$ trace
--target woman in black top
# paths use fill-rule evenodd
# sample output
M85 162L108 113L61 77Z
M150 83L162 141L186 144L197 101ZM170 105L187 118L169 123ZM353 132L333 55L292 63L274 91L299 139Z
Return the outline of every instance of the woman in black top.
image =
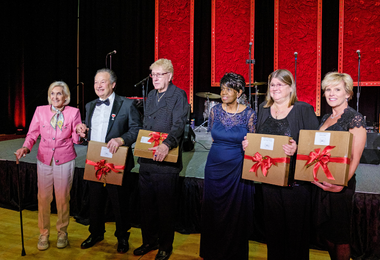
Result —
M305 260L309 259L309 250L311 199L310 194L311 184L297 181L294 181L294 175L296 152L299 134L299 130L303 129L314 130L318 128L318 120L311 105L297 100L296 89L292 74L287 70L283 69L279 69L270 74L268 82L269 87L266 95L266 101L260 105L258 116L257 128L257 133L289 136L293 138L289 144L283 146L284 151L291 159L289 170L289 181L288 186L283 187L267 184L262 184L264 203L264 218L265 230L268 254L268 259L278 259ZM243 149L247 145L244 140L243 145Z
M313 182L315 185L314 208L315 212L314 216L316 220L318 233L327 246L331 259L350 259L350 226L352 203L352 198L355 191L356 180L355 179L355 172L359 164L360 160L366 141L366 137L365 120L361 114L348 106L348 100L350 100L353 94L353 81L349 74L335 72L331 72L327 74L322 82L322 87L327 103L332 109L332 113L324 115L319 129L331 131L348 131L353 134L353 138L350 167L349 168L349 181L347 187L325 183Z

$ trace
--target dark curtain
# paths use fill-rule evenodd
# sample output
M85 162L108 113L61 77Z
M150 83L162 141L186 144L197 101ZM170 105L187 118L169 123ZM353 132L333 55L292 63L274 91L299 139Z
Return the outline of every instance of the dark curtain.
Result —
M20 99L22 85L25 91L25 102L26 128L29 124L36 106L47 104L47 90L52 81L63 80L71 87L75 87L76 83L76 16L77 0L35 1L2 1L1 5L3 13L1 26L3 31L1 39L2 43L1 68L3 81L2 86L3 93L0 108L2 121L6 124L0 124L0 133L14 133L16 127L14 123L15 102Z
M150 72L149 67L154 61L154 20L155 0L149 0L130 1L120 0L111 0L109 1L97 0L80 1L79 23L80 29L79 47L80 45L80 60L79 69L80 81L84 83L85 87L85 103L86 103L96 98L93 86L93 81L96 71L106 66L106 54L116 49L116 54L112 55L112 68L117 74L118 80L115 92L120 95L130 97L135 96L142 97L142 90L141 85L135 88L134 85L144 78L148 76ZM111 66L109 57L107 60L108 67ZM151 82L149 82L149 89L153 88Z
M83 100L87 103L96 97L93 88L93 78L97 69L105 67L107 53L116 50L116 54L112 56L112 68L118 75L117 93L124 96L142 96L142 88L132 86L150 74L149 67L154 60L154 16L155 0L130 1L116 0L105 1L97 0L80 0L78 20L78 0L34 1L16 1L2 1L0 7L7 15L1 16L1 51L0 68L2 72L2 86L3 94L0 98L1 122L0 133L14 133L19 125L15 126L15 102L24 87L25 101L26 129L28 127L36 106L47 104L47 88L54 80L64 80L72 90L71 106L83 105L77 102L76 90L77 78L77 24L79 20L79 81L84 83L85 92ZM205 0L195 1L194 23L194 107L192 117L196 119L196 125L202 124L205 99L195 96L197 92L208 91L219 94L219 88L211 86L211 1ZM254 52L255 64L254 71L255 81L266 82L268 76L273 70L273 35L274 1L255 1L255 47ZM327 72L337 70L338 62L339 1L323 0L322 47L322 78ZM380 110L380 91L378 87L363 87L360 98L360 111L365 115L370 126L377 124ZM321 115L330 111L323 97L321 101ZM356 87L355 94L349 105L356 109ZM266 93L267 85L257 87L260 93ZM258 103L264 102L264 96L258 96ZM153 86L149 81L149 90ZM108 67L111 60L107 59Z

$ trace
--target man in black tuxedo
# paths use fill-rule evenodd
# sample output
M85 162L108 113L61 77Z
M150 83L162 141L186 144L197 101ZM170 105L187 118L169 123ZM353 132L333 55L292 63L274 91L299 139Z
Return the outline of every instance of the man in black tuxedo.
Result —
M86 104L86 116L85 123L78 127L82 137L86 137L90 140L107 143L107 147L112 154L116 152L119 147L124 145L130 147L136 140L138 132L142 125L139 113L132 100L119 96L114 93L114 89L116 85L116 75L111 69L101 69L97 71L94 82L94 89L99 98ZM89 216L90 222L89 230L91 234L81 245L82 249L90 248L100 241L104 240L105 224L105 205L108 197L110 198L116 222L116 228L115 235L118 240L118 245L117 252L124 253L128 251L129 247L128 241L130 233L128 232L131 227L130 221L129 202L131 188L127 187L128 183L127 179L131 169L135 166L132 151L129 148L125 166L123 182L121 186L108 184L104 188L103 183L89 181L90 212Z

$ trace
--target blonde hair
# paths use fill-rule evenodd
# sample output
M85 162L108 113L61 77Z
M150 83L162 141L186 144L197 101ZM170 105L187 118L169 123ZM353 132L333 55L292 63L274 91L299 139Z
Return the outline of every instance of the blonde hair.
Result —
M56 87L62 87L62 91L64 96L65 96L65 101L63 105L68 105L70 102L70 91L68 86L65 82L61 81L56 81L51 84L50 85L48 89L48 101L49 105L51 105L51 101L50 94L52 90Z
M172 78L170 79L171 81L174 75L174 69L171 60L166 59L162 58L163 59L159 59L150 65L150 70L153 70L155 68L160 67L166 72L168 72L172 74Z
M268 77L268 87L266 95L266 99L267 103L263 106L266 108L272 106L274 102L270 94L270 86L272 79L276 78L285 84L291 87L291 91L290 96L288 107L292 106L298 100L296 92L296 88L294 80L291 72L285 69L278 69L270 74Z
M331 86L335 86L339 84L343 81L344 83L344 88L347 94L351 95L350 96L347 100L351 100L353 95L353 81L350 75L345 73L334 72L330 72L325 75L325 76L322 82L322 90L325 91L326 87Z

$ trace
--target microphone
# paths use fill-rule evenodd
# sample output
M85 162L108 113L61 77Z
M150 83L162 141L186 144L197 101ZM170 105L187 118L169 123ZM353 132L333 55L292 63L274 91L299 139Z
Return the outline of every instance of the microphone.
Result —
M358 54L358 58L361 59L361 52L362 51L358 50L355 52Z
M249 42L249 53L251 53L252 43L253 42Z
M117 53L116 49L115 51L114 49L113 51L108 53L107 56L112 55Z
M295 58L296 61L297 59L297 57L298 53L296 52L294 52Z
M143 83L144 81L148 80L150 76L147 76L147 77L143 79L138 83L133 86L136 87Z

